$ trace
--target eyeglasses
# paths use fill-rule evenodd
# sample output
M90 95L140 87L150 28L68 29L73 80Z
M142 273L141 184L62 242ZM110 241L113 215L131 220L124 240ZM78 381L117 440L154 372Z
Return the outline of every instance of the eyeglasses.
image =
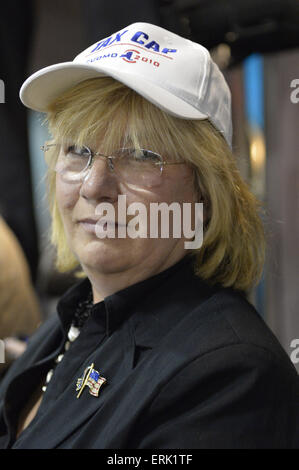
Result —
M71 182L80 182L86 177L92 166L95 157L97 156L106 159L109 169L116 174L121 181L124 182L144 187L152 187L160 184L163 168L167 165L185 164L185 162L172 162L164 161L162 157L158 154L149 150L129 148L122 148L114 151L112 155L107 156L99 152L93 152L86 146L70 145L60 151L61 145L59 144L46 142L41 148L43 150L46 163L50 169L62 175L65 180Z

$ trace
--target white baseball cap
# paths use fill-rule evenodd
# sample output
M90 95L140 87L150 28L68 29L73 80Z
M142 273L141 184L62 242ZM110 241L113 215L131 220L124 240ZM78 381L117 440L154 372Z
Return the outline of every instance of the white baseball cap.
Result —
M134 90L162 110L177 117L185 119L209 119L222 134L231 148L232 142L231 95L223 75L211 58L209 51L204 47L158 26L142 22L132 24L92 45L75 57L74 61L61 63L46 67L36 72L25 81L20 90L20 98L24 105L36 111L46 112L49 104L68 89L85 80L108 75Z

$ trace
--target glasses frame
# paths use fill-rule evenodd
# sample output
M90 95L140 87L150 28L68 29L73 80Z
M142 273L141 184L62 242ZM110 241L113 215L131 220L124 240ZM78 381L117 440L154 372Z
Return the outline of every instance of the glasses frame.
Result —
M106 155L99 152L93 152L88 146L82 145L87 150L89 155L87 164L85 168L78 173L78 175L87 171L91 168L95 157L98 156L106 159L108 166L111 171L115 172L113 161L119 158L119 157L111 155ZM154 166L159 166L160 172L162 176L164 166L169 165L179 165L186 164L186 162L170 162L163 160L162 156L156 152L150 151L146 149L141 149L139 150L150 152L158 156L162 160L159 162L150 162ZM50 147L57 147L61 145L57 143L49 143L45 142L41 149L44 153L48 151ZM128 148L122 148L118 150L125 150Z

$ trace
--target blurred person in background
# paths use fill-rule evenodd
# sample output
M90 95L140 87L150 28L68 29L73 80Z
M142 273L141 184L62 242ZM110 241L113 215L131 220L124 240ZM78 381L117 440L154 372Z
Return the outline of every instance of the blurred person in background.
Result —
M41 314L38 299L32 284L31 280L29 267L20 244L13 233L2 218L0 216L0 338L5 340L6 345L5 358L5 363L1 365L1 372L4 373L11 362L25 350L26 346L24 339L28 338L37 328L41 321Z
M79 266L84 278L63 295L57 306L57 314L52 315L32 338L24 354L10 369L0 386L0 448L96 448L100 449L147 448L292 448L298 445L299 397L298 374L284 350L246 297L246 293L261 277L265 254L265 237L259 213L261 206L239 174L231 148L232 137L230 92L223 76L205 48L157 26L146 23L135 23L101 40L84 51L72 62L50 66L30 76L21 89L21 99L26 106L45 113L53 139L43 147L49 169L49 199L52 218L52 241L57 251L57 268L67 272ZM148 209L152 203L204 203L203 246L191 249L185 247L186 237L121 237L120 230L128 227L132 219L118 209L119 196L126 196L126 209L136 201ZM101 217L97 207L103 202L116 210L117 221L106 221L101 230L111 224L117 231L116 238L100 237L98 230Z

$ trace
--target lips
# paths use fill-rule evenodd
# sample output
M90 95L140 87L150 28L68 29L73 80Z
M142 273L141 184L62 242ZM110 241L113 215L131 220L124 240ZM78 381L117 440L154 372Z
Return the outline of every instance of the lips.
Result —
M88 218L84 219L81 219L77 222L79 223L93 225L97 224L102 225L106 224L118 226L126 226L126 224L121 224L116 221L107 221L105 218L102 223L101 220L103 219L97 219Z
M100 220L98 219L89 218L86 218L78 220L78 223L91 224L95 224Z
M87 218L83 219L80 219L78 222L83 228L87 232L95 234L96 230L96 229L105 231L110 228L125 227L126 227L126 224L120 224L116 221L108 221L105 219L100 219Z

